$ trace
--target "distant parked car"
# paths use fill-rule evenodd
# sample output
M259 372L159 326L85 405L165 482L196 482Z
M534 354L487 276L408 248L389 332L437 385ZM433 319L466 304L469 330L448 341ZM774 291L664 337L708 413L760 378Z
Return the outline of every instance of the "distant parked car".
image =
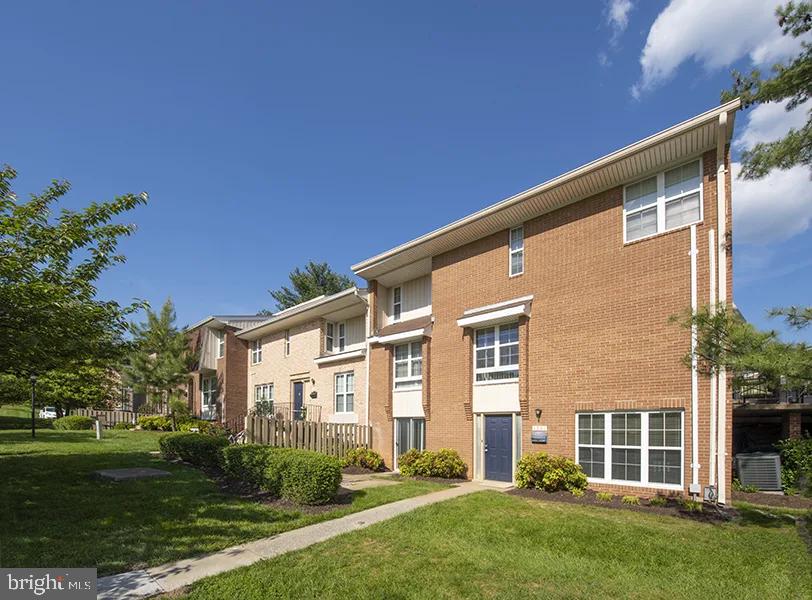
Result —
M39 418L44 419L53 419L57 418L56 408L51 406L47 406L42 408L39 412Z

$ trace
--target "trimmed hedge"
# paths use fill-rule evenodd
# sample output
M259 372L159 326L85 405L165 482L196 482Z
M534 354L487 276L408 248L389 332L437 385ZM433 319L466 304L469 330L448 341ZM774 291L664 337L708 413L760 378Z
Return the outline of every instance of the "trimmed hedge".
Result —
M467 467L456 450L444 448L437 451L431 451L427 450L421 451L414 449L409 450L398 458L398 464L401 474L410 477L414 476L453 479L465 477Z
M229 443L227 438L220 436L214 436L198 433L188 433L178 432L165 435L160 438L159 443L161 454L164 458L179 458L189 463L203 467L217 467L221 465L222 450Z
M90 430L95 428L94 419L86 416L71 415L52 420L53 428L57 430Z
M172 427L172 423L170 417L159 415L153 416L142 416L137 418L137 423L143 430L167 431L171 431Z
M544 490L550 492L565 490L572 492L576 490L585 490L587 486L587 478L580 466L572 460L561 456L550 456L545 451L523 456L518 463L516 474L516 485L520 488L532 488Z
M222 451L222 465L227 476L234 480L247 482L272 494L300 504L324 504L333 501L341 480L341 465L337 458L310 451L275 447L253 444L242 444L225 447Z
M380 454L370 449L360 447L347 451L341 465L345 467L352 466L359 467L375 471L381 471L384 467L384 460Z

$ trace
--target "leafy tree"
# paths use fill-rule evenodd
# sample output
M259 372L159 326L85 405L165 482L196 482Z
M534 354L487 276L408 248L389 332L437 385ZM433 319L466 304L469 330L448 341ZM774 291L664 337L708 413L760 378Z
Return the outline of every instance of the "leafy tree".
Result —
M732 374L734 387L752 382L753 374L757 374L759 381L774 389L780 386L807 391L812 387L812 347L802 342L782 342L775 331L762 332L743 319L738 312L721 305L714 310L706 306L692 314L689 310L685 315L673 318L687 329L697 326L697 344L695 354L688 353L682 360L689 367L696 356L699 372L707 375L717 373L723 368ZM789 309L775 309L771 314L785 316L789 325L800 329L809 317L810 309L793 307Z
M352 287L354 284L351 278L345 275L337 273L326 263L316 263L310 260L303 271L297 267L289 275L292 287L283 286L278 290L270 290L270 293L277 303L277 309L282 310L322 295L330 295ZM260 314L268 314L268 311L264 311Z
M122 350L122 337L128 326L127 316L139 308L140 302L125 306L96 298L95 283L103 272L113 265L126 259L116 252L119 239L133 233L134 225L113 223L116 217L146 202L147 194L120 196L111 201L91 204L79 211L62 209L56 218L51 218L59 201L71 189L67 181L53 181L45 191L24 202L20 202L10 186L17 175L11 167L0 167L0 372L25 377L34 374L42 374L87 360L113 357Z
M190 346L186 334L175 326L176 314L172 301L168 297L158 314L148 307L146 309L146 321L141 324L132 324L131 329L133 336L133 350L128 356L123 370L126 382L137 392L148 393L158 402L169 401L178 395L179 388L185 381L196 360L196 355Z
M734 84L732 89L722 93L722 102L740 97L745 108L755 104L787 101L786 110L792 110L806 102L812 93L812 44L804 40L800 54L784 65L778 63L771 68L772 76L765 78L757 68L746 75L733 71ZM809 110L806 124L800 129L791 129L782 139L767 143L759 143L742 153L742 168L740 176L746 179L760 179L774 169L788 169L796 165L812 166L812 110ZM790 2L777 8L776 15L783 34L797 38L809 32L812 27L812 2Z

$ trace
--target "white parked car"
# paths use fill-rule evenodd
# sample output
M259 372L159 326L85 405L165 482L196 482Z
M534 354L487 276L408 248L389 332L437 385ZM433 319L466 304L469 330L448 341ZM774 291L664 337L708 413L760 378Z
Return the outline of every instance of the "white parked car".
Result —
M55 407L47 406L40 409L39 414L39 418L44 419L53 419L57 418L57 413Z

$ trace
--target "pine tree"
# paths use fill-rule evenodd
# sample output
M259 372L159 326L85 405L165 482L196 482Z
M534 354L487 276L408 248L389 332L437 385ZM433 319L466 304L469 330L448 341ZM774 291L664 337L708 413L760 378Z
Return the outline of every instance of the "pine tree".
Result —
M277 290L270 290L270 294L277 301L277 310L283 310L305 301L324 295L334 294L354 286L353 282L348 276L337 273L326 263L315 263L310 260L302 272L297 266L289 275L293 289L284 286Z

